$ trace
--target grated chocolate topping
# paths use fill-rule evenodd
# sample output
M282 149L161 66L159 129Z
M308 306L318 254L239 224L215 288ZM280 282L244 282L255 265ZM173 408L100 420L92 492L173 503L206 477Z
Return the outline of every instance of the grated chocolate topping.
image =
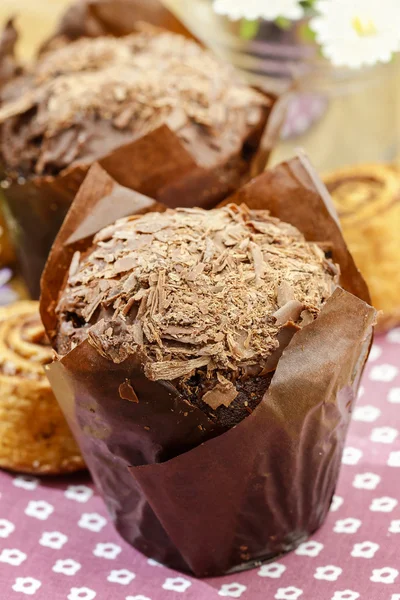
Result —
M338 271L316 244L307 242L297 229L270 216L267 211L251 211L245 206L228 205L222 208L206 211L198 208L170 210L122 219L97 234L89 251L84 255L75 254L57 309L59 319L58 352L64 354L86 339L104 356L116 363L123 362L130 354L141 353L146 376L152 380L179 380L182 384L197 374L202 382L203 400L213 411L220 406L228 408L238 394L233 381L244 376L263 376L274 370L276 363L273 358L300 328L313 320L335 287Z
M0 114L3 159L7 167L38 174L52 174L78 161L92 160L117 147L155 130L162 124L166 124L177 133L184 146L191 152L200 166L208 167L238 152L247 136L262 121L267 98L246 86L230 66L219 62L211 53L185 37L155 28L143 22L137 32L122 38L103 37L92 39L84 38L45 54L26 75L8 84L2 91ZM95 144L98 136L106 138L106 145ZM3 142L11 136L14 141L11 145ZM106 129L99 127L99 121L107 124Z

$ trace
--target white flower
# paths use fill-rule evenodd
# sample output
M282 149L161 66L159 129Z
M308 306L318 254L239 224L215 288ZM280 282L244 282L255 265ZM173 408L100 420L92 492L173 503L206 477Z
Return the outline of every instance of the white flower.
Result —
M339 567L331 565L328 565L323 567L317 567L316 572L315 570L314 578L320 580L332 581L336 581L341 574L343 570Z
M65 492L65 497L68 499L74 500L78 502L85 503L91 498L93 494L93 490L87 486L83 485L70 485Z
M130 596L126 597L126 600L151 600L151 599L142 595L137 595L135 596Z
M130 571L126 569L119 570L112 570L107 578L108 581L114 583L118 583L122 585L127 585L132 582L136 575Z
M40 483L38 478L31 476L23 475L22 475L15 477L13 480L13 485L19 488L21 488L27 490L34 490L38 487L39 483Z
M175 578L167 578L163 584L162 588L169 591L181 592L182 593L184 592L192 585L190 581L182 577L177 577Z
M39 542L40 545L54 549L61 549L65 544L68 540L68 537L62 533L58 532L43 532Z
M299 547L295 550L295 554L302 556L317 557L320 553L324 547L322 543L315 541L310 540L299 545Z
M70 589L70 592L67 597L68 600L93 600L96 596L96 592L90 589L91 588L84 587L78 588L74 587Z
M311 20L310 26L316 34L317 41L322 45L324 55L331 60L335 66L347 66L353 68L359 68L364 65L372 65L378 62L390 62L393 52L398 50L400 37L398 27L399 13L398 6L398 0L338 0L317 0L315 8L320 14Z
M375 344L372 345L370 353L368 360L371 362L373 362L377 360L381 356L383 351L381 347Z
M157 561L151 558L150 557L147 561L147 563L151 566L159 567L163 567L163 565Z
M93 532L99 532L107 525L107 521L102 515L95 513L83 513L80 518L79 523L78 521L78 526L82 528L87 529Z
M25 515L41 520L47 520L49 516L53 513L54 507L46 501L41 500L37 501L30 501L25 511Z
M7 563L14 566L19 566L26 560L27 556L26 554L17 549L3 549L0 555L0 562Z
M226 597L240 598L243 592L247 590L246 586L238 583L231 583L229 584L223 584L220 589L218 593L218 595Z
M370 440L373 442L381 443L385 443L389 444L394 442L398 436L398 432L396 429L389 427L382 427L380 428L374 428L371 433Z
M113 543L98 543L93 551L93 554L98 557L114 560L119 555L122 550L121 547Z
M360 597L360 593L356 592L346 589L347 590L340 591L336 591L331 599L332 600L358 600Z
M330 507L330 511L332 512L336 512L343 504L344 500L342 497L335 495L334 495L332 499L332 502Z
M391 343L393 343L400 344L400 327L399 327L392 329L387 335L386 339Z
M57 560L52 569L56 573L60 573L65 575L72 576L76 574L81 568L81 564L72 559L67 559L63 560L59 559L61 560Z
M388 402L392 403L393 404L400 404L400 388L393 388L389 391L388 396Z
M394 533L400 533L400 520L392 520L390 525L389 528L389 532Z
M363 474L359 474L355 475L353 482L353 487L359 489L374 490L380 482L381 478L379 475L371 473L365 473Z
M400 451L395 451L390 453L389 457L387 462L388 466L395 467L400 467Z
M290 586L286 588L278 588L278 589L275 595L275 599L278 600L298 600L303 593L303 591L302 590L298 588L293 586Z
M42 585L40 581L35 579L31 577L17 577L14 584L12 588L15 592L19 592L23 593L27 595L34 595L41 586Z
M363 406L358 406L354 409L352 417L354 421L368 422L372 422L376 421L379 417L381 413L380 409L374 406L370 405L365 405Z
M378 365L372 368L369 377L373 381L386 382L388 383L394 380L398 373L398 368L392 365L386 364L381 364L383 365Z
M379 583L383 583L390 584L394 583L396 579L400 572L396 569L388 567L385 567L380 569L374 569L370 578L371 581Z
M345 447L344 450L342 458L342 463L346 465L356 465L359 461L363 454L362 451L356 448L352 447Z
M15 529L15 525L11 522L5 519L0 519L0 538L7 538Z
M258 575L262 577L276 578L280 578L285 571L287 567L281 563L273 562L269 564L262 565L259 571L258 570Z
M337 533L341 533L352 534L357 532L362 523L359 519L351 518L347 518L345 519L336 521L333 531Z
M279 17L283 17L294 20L300 19L303 15L303 11L298 0L215 0L213 5L215 13L228 16L232 20L244 19L251 20L255 20L261 18L270 21L274 21Z
M380 546L375 543L366 541L361 543L356 543L353 547L351 554L354 557L365 558L369 559L374 557Z
M392 512L395 507L397 506L398 502L396 499L388 497L377 498L372 500L372 502L370 506L370 510L374 512Z

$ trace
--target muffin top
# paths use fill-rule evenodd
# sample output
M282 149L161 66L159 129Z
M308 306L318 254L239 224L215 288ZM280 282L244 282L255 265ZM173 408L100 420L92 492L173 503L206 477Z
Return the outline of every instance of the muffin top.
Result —
M57 311L59 321L57 349L60 354L66 353L87 338L99 353L117 363L123 362L129 355L140 353L147 378L153 380L175 380L189 377L198 370L223 382L246 372L259 373L268 366L268 360L278 347L280 330L289 324L296 330L313 320L335 287L337 270L315 243L308 242L296 228L273 217L266 211L249 210L246 206L228 205L222 208L206 211L198 208L170 210L122 219L97 234L90 249L82 256L77 252L73 257L68 278L60 295Z
M136 32L123 38L101 37L92 39L84 38L47 53L22 76L13 80L3 88L0 99L1 147L2 160L8 170L27 176L58 173L70 164L90 162L107 154L115 148L138 138L166 123L175 133L200 166L211 167L239 151L249 133L263 122L268 99L245 85L230 66L220 62L208 51L187 38L142 23Z

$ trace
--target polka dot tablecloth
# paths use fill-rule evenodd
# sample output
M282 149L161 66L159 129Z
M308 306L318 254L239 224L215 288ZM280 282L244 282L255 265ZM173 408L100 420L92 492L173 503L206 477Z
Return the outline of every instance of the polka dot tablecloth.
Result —
M390 332L386 337L377 337L367 367L343 458L343 465L339 485L327 521L311 540L303 544L294 552L260 568L227 577L199 580L180 574L147 559L126 544L109 523L103 503L87 476L58 479L39 479L0 473L0 600L21 600L29 596L39 600L208 600L224 597L251 600L400 600L400 328Z

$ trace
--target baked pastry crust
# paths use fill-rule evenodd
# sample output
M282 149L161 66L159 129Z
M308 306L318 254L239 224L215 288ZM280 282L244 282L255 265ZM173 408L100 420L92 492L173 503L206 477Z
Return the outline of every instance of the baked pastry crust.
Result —
M378 323L378 329L386 330L400 324L400 171L393 166L382 164L367 164L342 169L333 172L325 177L325 182L332 196L338 210L345 238L356 263L366 280L370 290L373 304L381 313Z
M38 303L30 301L22 301L0 309L0 467L25 473L58 474L77 471L85 467L81 454L56 401L44 373L43 366L51 361L52 352L47 343L38 312Z

